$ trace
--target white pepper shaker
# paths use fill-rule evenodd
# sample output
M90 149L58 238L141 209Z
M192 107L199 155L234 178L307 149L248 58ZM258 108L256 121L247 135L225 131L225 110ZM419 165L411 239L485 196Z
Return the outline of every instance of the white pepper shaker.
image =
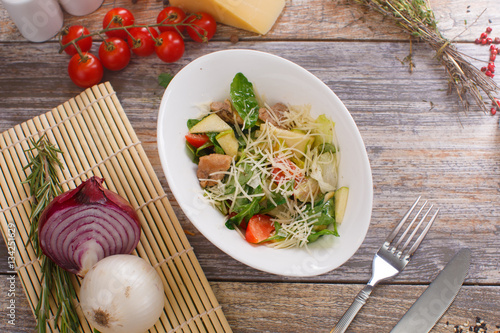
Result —
M104 0L59 0L61 5L66 12L74 16L82 16L87 15L93 12L99 8L102 4Z
M41 42L49 40L59 32L63 25L63 14L60 6L57 0L1 0L4 7L7 11L22 35L27 39L34 42Z

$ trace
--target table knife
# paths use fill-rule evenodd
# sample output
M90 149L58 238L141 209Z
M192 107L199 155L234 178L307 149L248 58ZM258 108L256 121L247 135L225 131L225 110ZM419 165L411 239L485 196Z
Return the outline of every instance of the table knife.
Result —
M411 307L398 323L392 330L391 333L428 333L446 311L451 304L458 293L461 287L469 269L471 253L470 249L462 249L451 260L438 275L435 279Z

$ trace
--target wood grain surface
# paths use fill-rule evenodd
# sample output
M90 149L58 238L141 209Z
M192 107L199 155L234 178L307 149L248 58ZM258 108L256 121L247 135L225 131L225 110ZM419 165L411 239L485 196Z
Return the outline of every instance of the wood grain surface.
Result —
M423 195L441 208L441 214L412 261L399 276L375 289L372 297L352 324L349 332L388 332L460 247L472 249L472 263L464 285L456 300L432 332L453 332L453 325L474 324L477 316L484 319L491 333L500 322L500 141L499 114L493 116L474 107L465 113L455 93L448 93L448 78L442 66L433 57L435 52L424 43L412 42L414 69L412 74L402 61L410 52L409 38L390 21L349 1L315 0L290 0L275 26L267 36L260 36L221 25L213 41L203 44L187 41L185 56L175 64L166 64L153 57L143 58L133 57L129 66L119 73L106 72L103 80L111 82L164 188L227 317L234 332L329 332L370 276L373 255L385 237L416 196ZM374 201L370 228L363 244L352 258L339 268L317 277L291 278L264 273L243 265L219 250L200 234L182 212L171 192L162 171L156 144L156 124L158 109L164 89L157 84L157 76L164 72L174 74L197 57L214 51L237 48L254 49L279 55L301 65L325 82L346 105L360 130L369 156L374 186ZM66 73L68 55L58 53L58 42L30 43L22 38L0 3L0 132L49 110L82 92L69 79ZM479 67L487 63L489 48L472 43L487 26L493 27L492 35L500 36L500 3L496 0L430 0L442 33L448 38L455 38L457 47ZM6 293L9 289L6 246L0 242L0 332L34 332L35 323L18 280L16 287L16 327L8 325ZM81 23L93 30L98 29L104 13L115 5L130 8L142 22L152 21L163 6L161 1L106 1L99 10L85 17L65 16L65 24ZM237 43L229 42L233 35L240 37Z

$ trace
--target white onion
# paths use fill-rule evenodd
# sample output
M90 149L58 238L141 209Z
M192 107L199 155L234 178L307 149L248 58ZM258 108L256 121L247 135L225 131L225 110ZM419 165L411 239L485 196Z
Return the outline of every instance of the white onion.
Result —
M90 324L102 333L143 333L155 324L163 311L165 296L162 282L157 272L148 262L134 255L114 255L102 259L89 270L83 281L80 292L80 301L83 312Z

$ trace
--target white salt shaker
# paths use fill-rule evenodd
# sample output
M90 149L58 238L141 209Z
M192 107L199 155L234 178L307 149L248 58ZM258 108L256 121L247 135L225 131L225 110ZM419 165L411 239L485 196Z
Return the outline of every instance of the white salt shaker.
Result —
M68 13L75 16L82 16L87 15L93 12L99 8L102 4L104 0L59 0L60 3L64 10Z
M4 7L7 11L22 35L27 39L34 42L42 42L51 39L59 32L63 25L63 14L60 6L57 0L1 0Z

